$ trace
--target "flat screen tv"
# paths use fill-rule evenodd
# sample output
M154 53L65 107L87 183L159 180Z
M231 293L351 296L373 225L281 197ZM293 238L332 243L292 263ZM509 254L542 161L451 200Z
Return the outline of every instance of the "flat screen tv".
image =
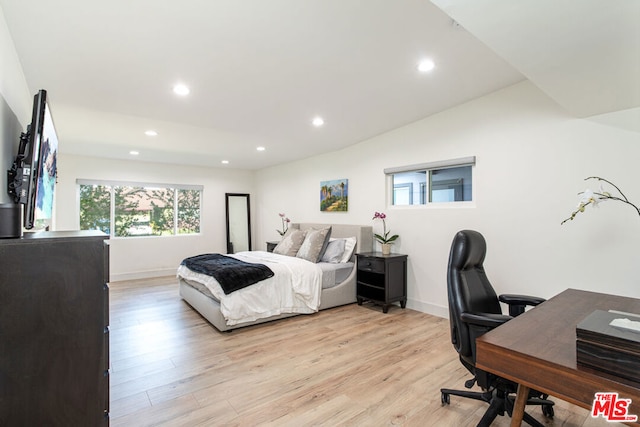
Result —
M51 225L57 169L57 161L58 141L45 90L40 90L34 97L32 120L27 127L27 131L21 134L18 153L12 167L8 172L8 192L15 202L23 205L24 221L23 225L25 229L48 229Z

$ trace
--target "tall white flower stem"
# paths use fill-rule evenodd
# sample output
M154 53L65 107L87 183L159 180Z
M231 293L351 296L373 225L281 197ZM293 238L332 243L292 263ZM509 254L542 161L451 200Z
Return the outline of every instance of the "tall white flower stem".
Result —
M634 208L640 217L640 209L628 199L624 193L613 183L603 178L595 176L585 178L585 180L593 179L607 183L617 190L620 196L615 196L608 192L602 189L601 192L594 192L588 189L580 194L582 197L577 209L573 212L570 217L564 220L561 224L574 219L577 214L584 211L586 206L590 205L597 207L600 202L608 200L615 200L626 204Z

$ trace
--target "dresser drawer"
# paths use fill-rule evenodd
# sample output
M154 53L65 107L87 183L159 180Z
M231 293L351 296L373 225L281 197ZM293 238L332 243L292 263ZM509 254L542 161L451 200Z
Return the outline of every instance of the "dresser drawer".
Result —
M370 257L358 257L358 264L357 266L358 270L384 274L385 272L385 261L382 259Z
M103 286L103 312L104 324L105 326L109 325L109 286L106 282Z

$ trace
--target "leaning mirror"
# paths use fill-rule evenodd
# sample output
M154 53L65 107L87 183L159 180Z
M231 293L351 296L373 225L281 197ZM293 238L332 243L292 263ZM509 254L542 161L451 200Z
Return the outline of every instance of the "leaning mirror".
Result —
M225 193L226 217L227 253L234 253L242 251L251 251L251 235L250 212L250 199L249 194L229 193Z

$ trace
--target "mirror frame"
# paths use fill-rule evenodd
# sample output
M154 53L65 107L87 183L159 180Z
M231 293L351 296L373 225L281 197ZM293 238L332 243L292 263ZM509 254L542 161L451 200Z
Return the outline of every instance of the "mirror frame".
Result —
M231 241L230 230L230 223L229 200L231 197L235 197L246 198L247 226L248 246L248 250L251 251L252 250L251 227L250 202L250 194L244 193L225 193L226 226L227 253L233 253L233 246Z

